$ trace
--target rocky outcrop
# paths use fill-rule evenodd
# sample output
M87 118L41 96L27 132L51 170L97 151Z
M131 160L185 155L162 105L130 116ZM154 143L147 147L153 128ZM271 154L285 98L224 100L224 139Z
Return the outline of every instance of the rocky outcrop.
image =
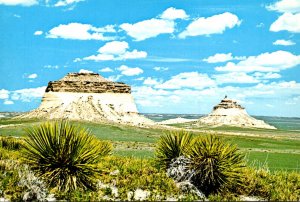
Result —
M199 119L197 124L200 125L204 125L202 124L208 125L219 126L224 125L242 127L259 128L272 129L276 129L275 127L268 124L261 120L258 120L248 115L248 114L245 109L241 105L237 104L237 102L227 98L227 96L225 96L225 97L219 104L214 107L212 112L208 115Z
M69 74L65 76L65 77L58 81L50 81L46 89L46 92L74 92L81 93L79 92L86 93L131 93L131 87L121 82L113 82L105 80L103 77L98 74L94 73L69 73Z
M131 94L131 87L123 83L120 83L108 81L98 74L92 73L70 73L58 81L50 81L47 87L40 106L36 109L30 112L20 116L17 118L35 118L58 119L63 119L80 120L96 122L112 122L129 124L134 125L153 125L154 122L140 115L139 114L133 98Z
M235 101L230 99L229 98L228 100L226 95L225 98L222 100L221 101L219 104L213 107L213 110L224 109L231 109L231 108L243 110L246 108L244 108Z

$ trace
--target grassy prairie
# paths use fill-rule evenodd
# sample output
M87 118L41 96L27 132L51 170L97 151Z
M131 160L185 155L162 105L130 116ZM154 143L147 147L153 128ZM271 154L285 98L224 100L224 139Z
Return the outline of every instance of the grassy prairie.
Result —
M272 170L295 170L300 171L300 136L299 131L287 130L274 130L252 129L244 129L233 127L218 127L214 128L210 127L205 127L198 128L185 125L176 125L176 127L182 127L191 129L196 135L211 133L215 134L234 144L237 144L241 151L245 153L249 164L257 166L267 165ZM166 129L156 128L140 128L116 124L100 124L85 122L75 122L91 130L94 135L101 139L111 141L115 147L113 154L117 156L131 156L139 158L150 158L154 157L155 144L159 137L166 132ZM24 136L24 129L38 123L42 122L38 120L22 120L0 119L0 135L7 136L16 136L20 137Z
M248 151L247 153L246 151L246 156L249 162L249 164L255 167L265 167L272 171L277 170L281 170L292 171L292 170L296 171L300 171L300 154L289 153L271 152L252 151Z

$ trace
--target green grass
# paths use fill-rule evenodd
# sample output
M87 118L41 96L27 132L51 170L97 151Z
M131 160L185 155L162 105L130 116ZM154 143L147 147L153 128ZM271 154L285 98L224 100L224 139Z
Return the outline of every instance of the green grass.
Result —
M119 141L123 141L140 142L155 143L157 139L162 133L163 131L159 129L154 129L140 128L129 126L122 125L102 124L98 124L85 122L81 122L80 124L89 129L99 138L103 139L104 140Z
M293 170L297 170L297 163L300 158L300 132L285 130L244 129L233 127L219 127L217 128L208 128L206 129L213 132L218 132L217 135L222 137L226 140L238 145L241 150L246 153L250 152L249 159L249 164L252 164L254 160L262 164L267 160L269 166L271 170L278 170L282 169ZM139 128L130 126L107 124L100 124L85 122L76 122L89 129L99 138L103 140L109 140L113 143L115 148L113 154L117 156L132 156L142 158L152 158L154 155L154 150L155 144L160 136L166 132L161 129ZM11 124L22 124L0 128L0 136L24 136L24 128L41 123L41 121L33 120L24 120L0 119L0 126ZM247 134L242 136L234 135L235 132L241 132ZM206 134L202 127L197 134ZM227 134L222 134L223 130ZM270 155L266 158L268 153Z
M150 150L139 150L129 149L125 150L121 149L123 150L114 150L113 155L117 156L126 157L145 158L148 159L150 158L153 158L154 156L154 152Z
M280 153L266 152L248 151L250 152L245 152L248 160L249 161L248 163L249 165L253 165L255 167L263 167L265 166L271 170L269 171L281 170L292 171L296 171L300 172L300 154L294 154Z
M227 136L223 138L237 145L241 148L252 148L268 150L282 150L299 151L300 153L300 140L285 139L279 138L281 139L273 138L269 138L253 137L249 137L241 136L243 137L233 136Z
M257 136L258 135L274 137L280 137L289 138L300 139L300 132L299 130L295 130L284 128L274 130L270 129L249 128L243 128L231 126L222 126L214 127L203 125L199 126L192 123L185 123L181 124L173 124L172 126L180 128L187 128L196 130L201 131L209 131L218 133L222 132L229 133L240 133Z

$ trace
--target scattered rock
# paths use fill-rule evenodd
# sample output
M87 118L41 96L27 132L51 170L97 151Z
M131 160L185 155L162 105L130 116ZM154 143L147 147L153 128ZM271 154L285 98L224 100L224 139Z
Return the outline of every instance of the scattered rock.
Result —
M184 193L190 193L195 194L199 197L204 199L205 197L206 196L195 187L197 186L195 186L189 181L182 181L184 182L180 182L176 183L176 186Z
M56 196L53 194L49 194L46 199L46 201L51 202L57 201L55 200L57 199L53 196Z
M134 193L132 191L128 191L130 192L127 192L127 200L130 201L133 199Z
M189 169L189 167L190 159L189 159L184 156L180 156L180 157L173 159L168 169L167 170L167 176L173 178L176 182L189 181L192 177L194 173L194 172Z
M98 189L110 189L111 193L111 194L113 198L114 199L119 197L118 188L116 186L108 184L106 184L102 183L99 179L97 186Z
M136 189L134 193L134 197L133 198L134 200L138 200L142 201L147 200L148 197L150 197L150 191L145 190L145 191L141 189Z
M19 175L20 180L19 182L19 186L26 188L26 191L24 192L23 199L25 201L31 201L35 200L40 201L45 201L48 196L48 190L46 189L46 185L42 180L35 176L35 174L28 168L30 167L26 165L22 167L21 168L18 173Z
M192 193L203 199L205 199L205 195L194 186L191 181L193 177L195 172L189 168L190 160L190 159L184 156L180 156L180 157L173 159L168 169L167 170L167 175L175 180L176 184L177 187L184 193Z
M172 196L168 197L167 196L166 201L178 201L178 199Z
M110 174L110 175L115 176L119 174L121 172L118 170L114 170L116 171L112 171Z
M263 200L257 197L253 196L242 196L244 195L240 196L240 201L266 201L264 200Z

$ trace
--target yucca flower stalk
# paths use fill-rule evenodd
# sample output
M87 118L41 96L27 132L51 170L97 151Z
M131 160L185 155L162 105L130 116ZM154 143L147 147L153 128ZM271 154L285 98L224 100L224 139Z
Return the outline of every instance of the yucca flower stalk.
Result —
M102 156L107 155L112 149L111 144L99 140L95 137L87 130L66 121L58 121L54 122L48 122L27 129L26 132L28 136L25 141L23 156L25 160L38 175L48 182L51 187L55 187L59 190L67 192L78 188L91 189L95 188L95 180L100 171L96 165Z
M238 150L236 146L226 143L219 138L218 137L209 135L210 136L200 137L196 138L193 142L193 144L190 150L188 150L187 154L191 161L190 169L196 171L192 179L193 183L207 196L211 193L215 193L219 191L226 185L230 183L239 183L241 177L242 169L244 166L244 157Z
M185 151L189 149L193 136L191 133L184 131L170 131L170 132L164 135L162 135L158 141L156 149L156 158L159 163L165 168L167 168L170 164L172 160L180 156L184 155Z

